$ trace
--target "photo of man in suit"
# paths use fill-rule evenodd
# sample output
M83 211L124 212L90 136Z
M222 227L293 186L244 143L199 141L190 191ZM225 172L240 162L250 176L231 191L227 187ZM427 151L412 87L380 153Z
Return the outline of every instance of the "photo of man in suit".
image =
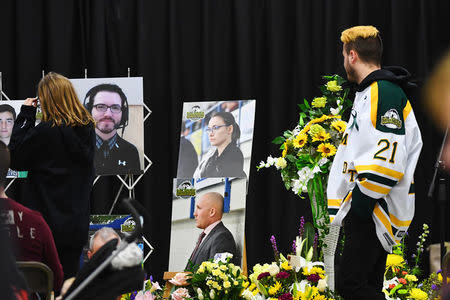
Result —
M240 259L237 251L235 242L232 234L224 225L221 220L223 213L224 198L221 194L214 192L209 192L202 195L196 204L194 214L196 222L196 227L203 230L199 237L198 241L189 259L187 266L188 268L190 265L189 261L194 265L199 265L203 262L213 258L217 254L227 252L233 255L232 263L239 265Z

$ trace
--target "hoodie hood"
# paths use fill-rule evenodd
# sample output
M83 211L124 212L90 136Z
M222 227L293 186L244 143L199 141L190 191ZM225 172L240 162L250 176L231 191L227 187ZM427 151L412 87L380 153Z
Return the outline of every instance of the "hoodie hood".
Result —
M410 91L418 86L410 81L411 77L412 77L410 73L404 68L396 66L388 66L370 73L358 86L357 89L358 93L362 91L375 81L386 80L394 83L400 86L404 90L406 94L410 94Z
M92 163L94 158L95 148L95 131L92 124L85 126L76 126L72 127L66 126L58 126L63 142L65 145L68 152L70 153L71 157L83 163Z

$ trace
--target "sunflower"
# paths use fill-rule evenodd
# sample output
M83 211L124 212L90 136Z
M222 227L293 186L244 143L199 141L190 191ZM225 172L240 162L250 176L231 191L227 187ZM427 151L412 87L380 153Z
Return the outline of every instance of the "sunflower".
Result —
M329 139L330 139L330 134L326 133L326 131L324 130L322 131L321 131L317 133L313 136L312 135L312 140L313 142L318 141L325 141Z
M295 148L302 148L307 142L307 135L304 133L299 133L293 141L293 144Z
M286 141L283 145L284 145L284 147L282 153L282 157L285 158L287 154L288 149L288 145Z
M346 126L347 126L346 122L341 120L335 120L337 121L333 121L331 125L335 130L341 133L345 131L346 130Z
M329 157L335 155L336 151L336 147L333 145L329 143L323 143L318 146L317 151L322 153L322 157Z

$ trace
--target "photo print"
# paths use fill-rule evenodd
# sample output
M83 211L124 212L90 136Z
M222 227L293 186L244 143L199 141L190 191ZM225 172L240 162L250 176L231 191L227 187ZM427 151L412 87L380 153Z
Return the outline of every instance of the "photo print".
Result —
M92 115L96 123L96 144L95 163L96 175L111 175L142 174L144 167L144 136L143 77L124 77L122 78L104 78L70 79L73 85L81 102Z
M184 102L180 138L180 142L177 173L177 178L193 178L197 180L201 178L221 178L225 177L244 178L249 178L255 111L256 100L234 100L230 101Z
M218 254L227 252L233 254L232 262L240 266L244 260L245 246L244 240L246 196L246 178L235 178L231 180L223 178L205 178L200 182L194 183L194 179L188 180L174 179L174 187L172 211L169 265L169 271L181 271L188 267L188 261L198 264ZM202 239L198 246L199 236L204 231L209 232ZM213 214L205 213L215 209ZM209 180L214 182L205 184Z

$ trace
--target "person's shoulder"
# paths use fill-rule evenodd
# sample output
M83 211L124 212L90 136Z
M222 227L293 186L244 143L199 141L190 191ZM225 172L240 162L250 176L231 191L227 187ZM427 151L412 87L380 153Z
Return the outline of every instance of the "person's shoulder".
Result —
M39 211L33 210L21 204L10 198L7 198L6 201L8 208L12 209L15 211L20 211L27 215L32 216L35 218L43 218L41 213Z
M227 155L234 156L243 157L242 151L240 149L237 145L233 144L230 143L227 147L226 151L224 151Z
M137 151L137 149L135 145L129 142L118 135L117 136L117 140L116 142L119 147L120 148L129 149L133 149Z

